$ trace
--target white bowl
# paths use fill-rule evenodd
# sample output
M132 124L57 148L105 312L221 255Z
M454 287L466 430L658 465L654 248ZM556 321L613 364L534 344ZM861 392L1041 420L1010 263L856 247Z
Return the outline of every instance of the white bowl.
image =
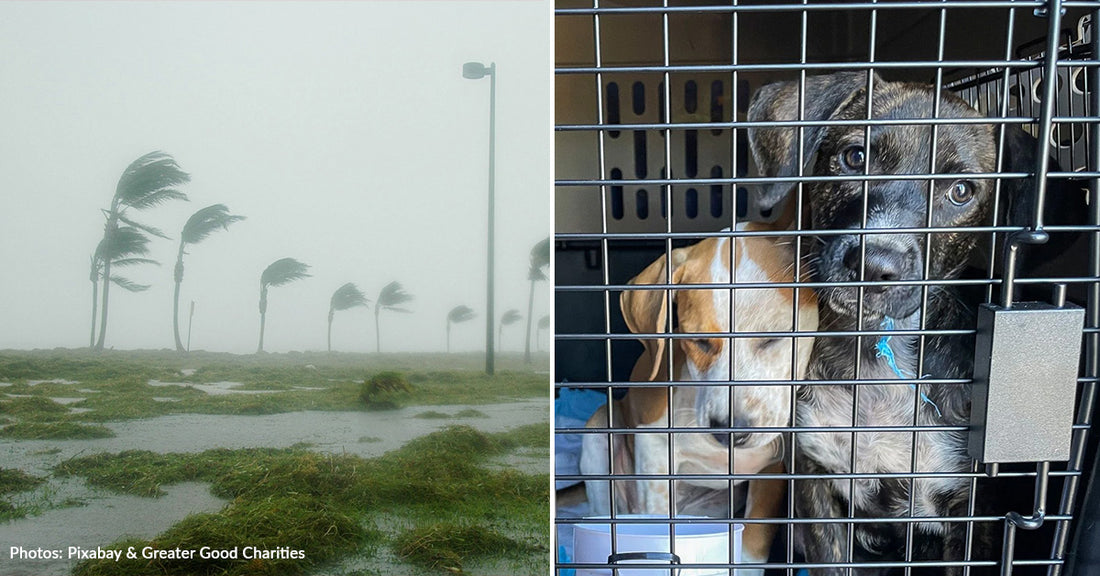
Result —
M673 551L670 541L670 531L675 533L675 554L682 564L719 564L738 563L740 559L742 524L713 523L685 524L649 515L621 515L619 519L653 519L652 523L615 524L616 547L614 553L643 552L669 553ZM573 563L606 564L612 552L611 539L611 524L576 524L573 533ZM677 576L675 569L618 569L618 576ZM679 576L728 576L732 572L728 569L695 569L678 571ZM575 576L613 576L610 569L579 569ZM660 560L638 560L633 563L660 564ZM620 565L628 564L633 561L623 560ZM731 527L733 551L731 556Z

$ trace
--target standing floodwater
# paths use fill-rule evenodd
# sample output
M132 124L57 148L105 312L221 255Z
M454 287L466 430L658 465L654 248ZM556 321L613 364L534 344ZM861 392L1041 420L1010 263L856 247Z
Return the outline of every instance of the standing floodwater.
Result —
M394 360L395 370L362 371L352 356L298 358L270 355L235 366L232 355L121 353L106 361L86 353L0 353L0 397L2 470L17 472L27 481L22 489L3 493L7 522L0 525L0 546L6 554L4 574L129 574L160 573L254 572L320 573L363 571L435 574L457 567L469 572L536 572L544 567L549 541L545 520L549 486L549 418L544 374L519 370L488 377L474 370L415 371ZM401 386L378 387L379 378L397 380Z

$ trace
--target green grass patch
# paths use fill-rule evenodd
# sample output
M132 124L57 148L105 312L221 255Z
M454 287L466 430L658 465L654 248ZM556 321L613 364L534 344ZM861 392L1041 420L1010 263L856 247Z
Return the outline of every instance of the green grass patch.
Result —
M455 417L460 418L488 418L489 416L485 413L475 409L463 409L456 414Z
M524 556L541 551L540 547L517 541L498 533L488 526L476 525L464 526L447 523L437 523L416 528L402 533L395 541L396 550L399 555L414 564L430 568L446 570L453 573L461 573L464 561L486 557L507 557Z
M47 419L70 413L68 408L43 396L36 396L32 397L19 397L0 400L0 414L22 419L35 418Z
M114 432L104 426L82 424L74 422L18 422L0 428L0 437L22 440L40 440L47 439L51 440L92 439L110 438L115 436Z
M415 390L404 373L393 371L383 371L367 378L361 387L360 398L368 409L394 409L401 406L402 400L408 397Z
M381 437L368 436L363 436L358 439L358 443L376 443L384 441Z
M29 514L40 511L43 507L40 499L22 497L14 498L17 494L24 493L37 489L45 483L46 479L28 474L21 470L0 468L0 521L5 521L22 518Z
M535 441L529 427L499 434L485 434L466 426L453 426L411 441L402 448L370 460L347 454L320 454L300 449L209 450L198 454L158 454L146 451L99 454L66 461L55 468L57 474L84 477L89 484L131 494L155 496L163 493L162 486L183 481L209 481L214 493L231 501L221 513L194 515L154 539L115 543L114 547L143 546L195 548L207 545L230 549L234 544L304 549L305 561L273 560L258 564L242 561L188 561L82 562L74 574L300 574L321 569L325 563L389 541L369 528L376 519L397 516L413 522L413 532L404 527L391 537L394 552L421 566L461 567L486 556L516 562L536 560L548 550L549 477L483 467L486 460ZM471 525L481 534L509 541L506 548L463 532ZM453 538L436 534L446 525L461 526ZM420 543L403 552L412 541ZM548 423L540 427L549 435Z
M130 545L139 550L148 546L161 550L182 549L196 551L204 545L227 550L237 548L239 552L247 546L272 551L284 547L306 551L306 558L274 559L201 559L196 553L192 559L167 560L123 559L119 561L87 561L76 564L73 575L92 575L113 576L150 574L209 575L271 575L302 574L311 566L324 563L378 538L377 534L366 530L348 514L334 509L324 501L314 497L286 496L239 502L216 514L193 514L152 540L127 540L111 546L125 551Z
M45 482L44 478L37 477L26 473L21 470L0 468L0 496L6 496L10 494L30 490Z

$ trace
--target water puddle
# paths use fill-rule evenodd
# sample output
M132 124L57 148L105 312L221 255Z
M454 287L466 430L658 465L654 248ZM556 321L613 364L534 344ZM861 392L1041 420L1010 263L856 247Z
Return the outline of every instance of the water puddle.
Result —
M485 414L487 418L451 418L429 419L415 418L425 407L419 406L390 411L369 412L327 411L304 411L265 415L174 414L139 420L104 423L116 434L113 438L78 440L0 440L0 459L6 467L21 468L30 473L43 474L62 460L79 455L140 449L162 453L183 452L195 453L214 448L288 447L306 442L314 451L355 454L365 458L375 457L400 447L411 440L453 424L465 424L485 432L500 432L531 423L548 420L548 403L540 399L501 404L469 406L461 405L436 406L431 408L454 415L465 410L477 410ZM43 450L57 451L46 459L39 455ZM378 441L362 442L363 437Z
M56 403L63 405L72 404L86 400L86 398L82 397L49 397L49 399Z
M69 480L57 492L86 502L86 506L53 509L36 516L0 524L0 550L3 554L3 573L7 576L67 575L78 559L67 559L68 547L75 546L94 549L98 546L105 546L123 537L150 538L162 532L192 513L219 511L227 502L212 495L207 483L189 482L163 486L166 494L158 498L145 498L137 496L112 494L84 487L84 482ZM61 550L62 558L57 560L21 559L17 556L8 558L12 547L22 547L27 550Z
M546 449L540 449L534 450L525 448L515 452L492 458L486 464L490 469L503 470L514 470L526 474L550 474L549 460L546 453Z
M202 391L210 395L243 394L261 394L282 392L279 390L242 390L237 388L244 384L237 382L192 383L180 382L163 382L156 380L149 380L148 385L155 387L165 387L169 386L188 387Z
M35 386L41 384L52 384L73 385L78 384L81 382L70 380L63 379L57 378L59 379L39 380L30 380L25 383L29 386Z
M365 458L376 457L400 447L411 440L453 424L466 424L485 432L501 432L535 422L548 422L548 402L539 399L501 404L472 406L456 405L430 407L453 415L466 410L479 410L487 418L414 419L426 407L420 406L381 412L352 412L304 411L267 415L174 414L139 420L105 423L116 435L112 438L81 440L0 440L0 460L5 468L19 468L30 474L49 477L54 466L73 457L138 449L167 453L195 453L215 448L288 447L302 443L319 452L355 454ZM207 484L189 483L164 486L167 495L158 499L115 494L90 488L77 478L51 478L46 489L55 491L47 499L54 504L72 498L85 502L85 506L52 509L38 515L0 525L0 550L4 576L67 575L75 560L7 560L11 546L67 550L68 545L95 548L129 536L148 538L162 532L192 513L219 510L225 503L210 494ZM539 458L529 449L523 449L494 459L490 466L511 468L530 473L548 473L547 454Z

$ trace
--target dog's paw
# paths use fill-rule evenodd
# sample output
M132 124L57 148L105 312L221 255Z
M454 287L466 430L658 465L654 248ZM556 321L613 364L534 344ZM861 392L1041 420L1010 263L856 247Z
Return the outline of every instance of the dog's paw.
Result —
M764 576L764 569L760 568L738 568L733 571L734 576ZM767 562L767 558L754 558L743 551L742 554L741 563L750 564L761 564Z

